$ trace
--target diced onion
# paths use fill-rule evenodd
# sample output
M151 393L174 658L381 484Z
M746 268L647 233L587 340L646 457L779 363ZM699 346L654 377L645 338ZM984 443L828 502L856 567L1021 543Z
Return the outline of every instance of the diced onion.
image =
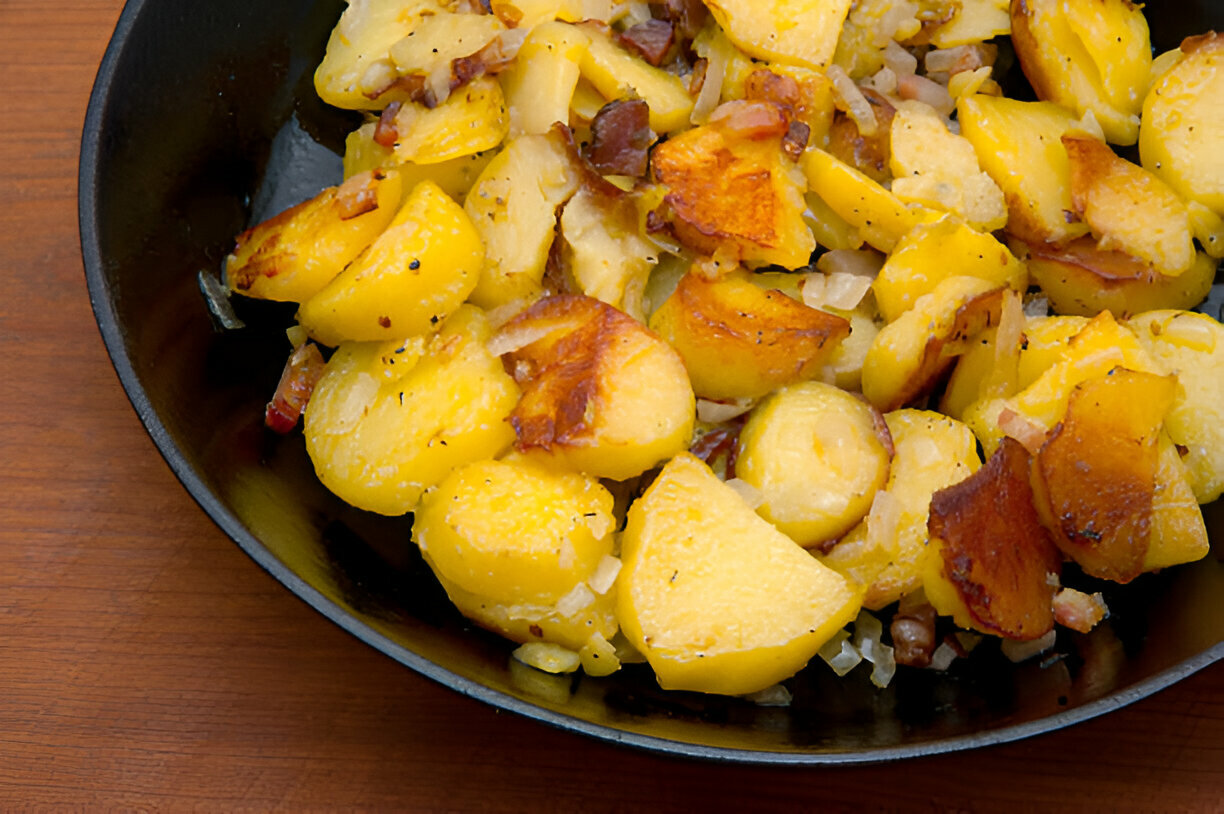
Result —
M598 564L594 572L587 582L590 588L597 594L603 595L613 586L622 566L622 560L609 555L603 557Z
M709 49L702 86L690 115L690 121L694 124L702 124L709 120L711 114L717 107L721 98L727 70L732 56L729 42L722 38L717 38Z
M975 70L959 72L951 76L948 83L948 92L955 99L972 95L978 92L990 78L992 70L992 66L983 66Z
M883 631L882 623L873 615L866 611L861 611L856 619L854 629L853 644L865 660L874 663L877 657L877 650Z
M559 645L547 642L529 642L522 645L513 652L513 657L522 663L545 672L554 674L565 673L571 673L578 669L581 663L580 654Z
M490 339L487 346L490 353L494 356L500 356L520 350L549 335L557 328L552 325L542 325L535 323L530 323L525 326L517 327L500 331Z
M616 648L603 637L599 632L594 632L579 652L580 658L584 672L595 677L610 675L620 669L621 663L616 654Z
M894 41L890 40L884 50L884 65L894 72L895 76L899 77L916 73L918 63L917 58L904 48Z
M1003 408L998 417L998 428L1007 436L1021 443L1030 454L1036 454L1044 443L1047 435L1046 430L1032 421L1009 408Z
M886 551L895 551L899 537L902 508L901 502L890 492L879 490L874 497L867 518L867 528L866 539L871 548L876 548Z
M1056 633L1053 629L1042 637L1029 641L1018 641L1011 639L1003 639L1001 643L1001 650L1008 659L1014 663L1022 662L1053 647L1056 637Z
M586 584L580 583L558 601L555 606L556 610L562 617L569 619L592 604L596 596Z
M1049 315L1050 307L1048 298L1043 292L1026 298L1023 305L1023 311L1026 318L1044 317Z
M887 687L895 674L896 668L894 649L890 646L877 642L875 650L874 667L870 677L873 684L880 688Z
M932 654L929 668L938 671L945 671L958 656L956 648L945 641L940 644Z
M780 683L743 697L759 706L768 707L790 707L793 697L789 690Z
M916 75L910 75L898 78L898 94L902 99L917 101L928 105L943 117L949 116L955 108L955 103L947 89L941 85L925 77Z
M876 134L878 125L874 110L861 91L842 67L833 63L826 70L826 75L832 82L836 98L841 101L848 115L855 123L861 136L870 137Z
M696 404L696 416L699 421L712 424L716 424L732 420L748 412L756 402L751 399L738 399L728 402L722 402L703 399L697 399Z

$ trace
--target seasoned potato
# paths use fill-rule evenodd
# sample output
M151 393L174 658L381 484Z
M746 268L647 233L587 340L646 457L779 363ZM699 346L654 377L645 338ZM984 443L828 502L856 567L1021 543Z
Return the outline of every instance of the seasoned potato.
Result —
M414 30L391 46L389 54L396 66L399 76L421 75L425 77L441 72L450 83L452 61L473 55L491 43L506 28L495 15L441 11L424 17ZM439 100L446 97L436 88L431 88Z
M884 415L895 449L885 489L875 495L871 512L820 559L823 563L868 587L862 603L869 609L879 609L921 588L928 549L928 513L932 495L937 491L962 481L980 467L976 439L964 424L937 413L915 410L899 410Z
M1053 602L1056 584L1048 578L1061 571L1061 557L1033 507L1030 483L1030 456L1020 444L1008 438L975 475L936 493L931 500L929 527L932 549L927 558L923 580L926 597L940 614L951 616L959 626L1022 641L1039 638L1054 627Z
M1061 137L1070 162L1072 199L1075 210L1090 227L1100 249L1106 251L1116 250L1149 264L1166 276L1175 277L1189 269L1195 257L1188 208L1180 197L1158 177L1119 157L1103 143L1091 137L1070 134Z
M801 166L807 178L809 187L843 221L858 230L863 240L883 252L891 252L899 239L917 224L927 219L921 211L909 208L889 191L865 175L840 161L822 150L813 148L806 151L801 160Z
M967 344L984 329L998 322L1006 287L974 277L956 276L944 279L929 293L917 299L913 307L881 330L874 340L865 360L862 375L863 394L876 407L886 412L904 406L926 393L964 350Z
M524 393L510 419L518 438L517 447L550 462L616 481L634 477L689 446L695 419L695 399L681 360L668 345L635 320L596 299L574 295L560 295L541 300L503 326L494 342Z
M1158 440L1159 462L1155 478L1155 487L1152 499L1151 535L1141 568L1146 572L1201 559L1210 552L1210 543L1202 514L1192 487L1191 474L1177 447L1166 432L1161 431Z
M609 101L635 96L648 104L650 112L650 127L658 133L668 133L688 126L694 100L680 79L664 70L653 66L622 48L613 41L605 28L585 23L581 28L589 39L580 64L581 75Z
M507 420L519 395L518 388L497 359L485 347L490 331L479 310L466 305L448 319L440 333L431 339L344 344L332 357L307 406L304 425L307 450L323 485L354 506L382 514L401 515L413 510L425 489L438 483L457 466L498 455L512 445L515 435Z
M579 187L580 175L565 136L554 130L545 135L525 135L510 141L481 174L468 196L464 207L478 231L486 250L484 267L471 298L473 303L488 308L539 295L549 250L554 240L557 221L557 208L565 203Z
M1000 229L1006 224L1008 213L1001 188L980 167L972 144L963 137L952 133L929 105L910 103L901 106L892 120L890 165L893 177L891 191L899 200L953 213L974 227L987 232Z
M637 318L644 318L642 298L650 271L658 263L658 250L640 234L638 212L631 198L610 185L597 191L585 184L566 204L560 219L560 229L564 244L563 254L568 269L581 293L596 298Z
M281 301L301 302L310 298L325 286L376 239L391 222L399 208L403 178L399 172L371 170L351 178L339 187L330 187L312 198L238 235L233 252L226 258L225 269L227 284L231 290L253 297Z
M763 502L757 511L802 546L811 547L837 538L857 524L869 511L874 495L887 482L892 446L882 416L862 400L831 385L818 382L806 382L781 389L757 406L740 434L736 475L761 492Z
M1202 504L1219 498L1224 489L1224 375L1224 328L1216 321L1202 314L1179 311L1158 311L1138 315L1127 323L1147 352L1161 365L1178 377L1177 395L1163 425L1173 441L1185 448L1185 460L1195 497Z
M1125 0L1093 0L1089 2L1065 2L1061 0L1011 0L1012 42L1022 69L1040 98L1057 103L1081 115L1091 110L1110 142L1129 146L1138 140L1139 115L1152 59L1148 25L1140 6Z
M427 333L461 305L475 286L485 256L477 233L465 211L432 182L419 183L390 224L369 249L301 307L297 316L310 335L324 344L334 346L344 341L377 341Z
M712 115L710 124L693 128L658 145L650 155L654 177L668 189L665 200L674 230L682 242L708 255L719 251L750 266L777 264L791 269L806 265L816 244L804 221L803 178L795 164L782 153L781 141L788 129L783 109L773 103L737 101L724 104Z
M825 68L832 58L838 42L838 34L851 6L851 0L773 0L763 3L758 0L704 0L707 6L732 41L747 54L758 59L815 68Z
M810 192L804 196L807 207L804 213L804 221L812 232L818 245L831 250L856 250L864 246L864 240L859 231L840 216L819 196Z
M975 230L953 218L944 218L934 223L916 226L901 239L881 269L873 285L877 306L886 321L893 322L921 297L930 293L943 280L955 275L975 277L1022 292L1028 286L1025 266L992 236Z
M848 320L807 306L779 292L764 290L753 284L750 273L740 270L718 281L708 281L692 271L684 276L671 296L652 315L649 325L681 355L697 396L718 400L760 397L784 385L816 377L837 346L851 332Z
M1126 583L1142 572L1151 535L1153 503L1159 466L1158 432L1174 398L1176 378L1114 368L1107 375L1087 379L1076 386L1069 397L1066 411L1036 455L1033 470L1034 504L1061 551L1080 565L1089 575Z
M954 11L950 19L935 28L931 34L931 43L938 48L943 49L982 42L1011 32L1011 24L1009 12L1009 0L960 0L952 4Z
M396 162L413 162L419 164L435 164L473 155L498 146L507 135L509 124L504 97L497 79L485 76L476 79L459 89L440 104L431 108L416 102L404 102L394 117L395 138L393 153Z
M560 22L548 22L531 29L519 51L516 62L504 79L511 138L525 133L543 135L557 122L568 124L570 106L580 75L580 64L589 39L579 28Z
M1188 38L1181 46L1182 57L1153 83L1143 104L1143 115L1139 146L1143 165L1161 178L1185 198L1202 204L1224 217L1224 155L1218 145L1219 134L1224 131L1224 82L1221 72L1224 61L1224 37L1213 32L1200 37Z
M624 566L618 581L618 613L625 636L647 658L663 688L743 695L763 689L797 672L835 632L856 616L861 594L840 575L820 563L756 515L735 490L719 481L705 464L684 453L671 460L644 495L631 506L622 541Z
M1085 236L1061 247L1043 243L1013 243L1013 249L1025 260L1032 282L1040 286L1055 310L1064 315L1091 316L1106 310L1121 318L1149 310L1191 308L1206 299L1215 278L1216 262L1202 251L1196 254L1189 269L1178 276L1168 276L1155 267L1120 252L1101 250L1094 239Z
M463 202L470 188L494 156L496 151L490 150L433 164L400 163L396 160L393 147L382 145L375 140L378 122L367 122L346 136L343 160L344 176L347 179L366 171L393 168L400 175L405 199L420 182L428 180L437 184L445 193L459 202Z
M948 380L939 404L940 411L959 420L971 405L982 399L1007 397L1014 394L1021 387L1019 370L1026 339L1024 332L1025 321L1021 296L1015 291L1005 293L998 324L982 331L977 341L969 343L964 353L959 356Z
M613 496L591 476L550 471L519 457L501 461L476 462L457 469L424 495L414 518L413 537L425 559L448 590L455 590L460 610L483 624L520 616L513 625L493 625L496 631L516 641L548 641L579 650L596 632L608 639L616 632L613 591L595 576L613 552ZM505 616L487 612L490 604L507 610ZM486 611L463 601L477 596Z
M1072 210L1069 161L1060 137L1085 127L1070 112L1050 102L1024 102L979 94L959 99L957 109L962 134L973 145L982 169L1002 188L1008 208L1007 232L1033 242L1047 241L1063 242L1088 233L1087 225L1073 219L1069 223L1065 213Z

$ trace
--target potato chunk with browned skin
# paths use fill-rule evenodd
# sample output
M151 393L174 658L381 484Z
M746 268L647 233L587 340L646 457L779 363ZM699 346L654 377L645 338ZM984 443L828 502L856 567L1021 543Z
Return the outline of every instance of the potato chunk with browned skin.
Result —
M710 124L688 130L655 147L650 159L655 178L669 190L664 199L673 229L682 242L708 255L719 251L752 267L773 264L795 269L807 263L816 243L804 221L803 178L795 164L784 155L780 142L788 127L783 110L772 102L729 102L715 111Z
M1039 638L1054 627L1053 605L1056 583L1048 577L1061 571L1061 557L1034 509L1030 477L1030 456L1020 444L1007 438L988 462L968 479L935 493L931 502L929 526L932 549L924 575L926 597L941 615L951 615L957 624L1012 639L1029 640Z
M1065 415L1036 455L1033 471L1034 502L1060 549L1091 575L1124 583L1141 574L1151 534L1152 510L1159 459L1157 440L1160 426L1173 401L1176 379L1116 368L1107 375L1078 384L1069 399Z
M575 295L559 295L539 301L501 328L492 345L524 392L510 419L518 438L518 448L556 463L600 477L622 480L641 473L688 446L695 421L695 399L680 357L664 341L624 313L592 298Z
M817 376L842 339L850 334L850 323L845 319L805 305L778 291L764 290L753 283L750 273L740 270L718 281L709 281L691 271L682 278L675 291L651 317L650 327L664 338L682 356L696 395L717 400L760 397L780 387Z

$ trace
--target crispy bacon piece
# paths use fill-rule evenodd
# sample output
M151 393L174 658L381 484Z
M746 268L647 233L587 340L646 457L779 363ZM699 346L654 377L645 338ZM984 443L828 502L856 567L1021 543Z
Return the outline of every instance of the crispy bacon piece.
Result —
M693 443L689 451L709 465L713 464L720 456L725 456L725 481L735 478L735 466L737 461L739 448L738 439L743 425L741 420L734 427L714 429L704 434Z
M976 474L933 495L928 526L932 539L938 539L944 574L955 588L971 616L982 629L1014 640L1038 639L1052 629L1054 587L1047 574L1060 572L1062 558L1034 509L1030 475L1030 455L1019 442L1005 437L996 452Z
M676 36L682 40L691 40L696 37L702 28L708 15L707 6L700 0L665 0L659 3L651 3L652 14L657 18L667 20L673 24Z
M612 101L599 110L591 124L592 140L586 156L596 171L601 174L622 175L634 177L644 176L648 166L648 151L655 138L649 126L649 109L647 103L639 99Z
M386 106L381 113L373 135L373 140L382 147L393 148L399 138L398 130L396 124L396 117L402 106L402 101L393 101Z
M673 23L665 20L653 19L632 26L618 37L621 44L629 50L638 54L652 66L660 66L675 40Z
M1100 593L1089 594L1070 588L1063 588L1055 596L1053 602L1055 620L1061 625L1081 633L1088 633L1107 615L1107 608Z
M279 434L287 434L294 429L316 385L323 373L326 364L316 344L307 342L295 350L288 359L272 399L266 407L265 425Z
M915 607L897 611L890 626L896 663L916 667L928 667L937 643L935 638L937 613L932 605L924 603Z

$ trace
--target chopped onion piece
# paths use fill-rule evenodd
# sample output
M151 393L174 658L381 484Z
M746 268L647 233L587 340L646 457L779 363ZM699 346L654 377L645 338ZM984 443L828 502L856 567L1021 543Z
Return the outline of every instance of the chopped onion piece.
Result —
M579 583L568 593L556 602L555 609L562 617L569 619L592 604L595 599L595 595L585 583Z
M1029 318L1044 317L1049 315L1050 310L1050 306L1048 298L1044 293L1039 293L1026 298L1024 302L1023 309L1025 317Z
M878 655L877 651L883 631L882 623L874 616L865 610L860 612L856 619L853 640L853 644L865 660L874 663Z
M917 58L907 50L891 39L884 48L884 63L886 67L893 71L895 75L899 77L916 73L918 62Z
M890 646L877 642L875 652L874 668L870 677L873 684L879 688L883 688L888 686L896 672L896 665L894 653L894 649Z
M886 96L894 96L897 88L897 74L890 67L885 66L878 71L872 77L870 81L872 87L878 92Z
M743 696L747 700L759 706L768 707L790 707L793 697L789 690L781 684L776 684L760 691Z
M559 548L557 564L560 569L567 570L572 567L576 553L572 542L567 538L561 540Z
M622 566L622 561L614 556L606 555L601 559L592 575L586 582L596 594L604 595L613 586Z
M1030 454L1036 454L1045 442L1047 434L1046 430L1039 425L1009 408L1003 408L998 417L998 427L1005 435L1021 443Z
M867 137L874 136L879 128L874 110L861 91L842 67L833 63L826 70L826 75L833 84L836 99L841 102L850 118L854 121L861 135Z
M910 75L898 78L898 94L902 99L917 101L928 105L943 117L949 116L955 108L955 103L947 89L941 85L925 77L916 75Z
M850 311L856 309L871 288L873 281L871 277L841 272L837 272L829 275L825 289L825 302L828 307L845 311Z
M517 648L512 654L515 659L522 663L545 672L554 674L565 673L571 673L578 669L581 663L580 654L556 644L547 642L528 642Z
M832 250L824 253L817 260L816 265L817 269L829 275L839 273L866 277L872 280L877 276L885 261L885 256L871 249L861 250Z
M751 410L755 403L753 399L738 399L727 402L722 402L703 399L698 399L696 403L696 416L699 421L712 424L716 424L731 420L740 416Z
M862 661L862 656L849 640L849 633L843 629L826 642L818 652L820 656L834 671L839 677L847 674Z
M1055 644L1056 632L1052 629L1042 637L1029 641L1019 641L1011 639L1003 639L1001 643L1001 650L1008 659L1014 663L1021 662L1050 649Z
M951 76L948 83L948 92L955 99L972 95L978 92L990 77L992 70L992 66L983 66L975 70L959 72Z
M1087 633L1109 614L1101 593L1088 594L1071 588L1062 588L1055 596L1053 602L1055 619L1059 624L1081 633Z
M580 658L584 672L591 676L598 677L609 675L620 669L621 663L616 654L616 648L603 637L599 632L594 632L579 652Z
M726 485L732 488L744 501L749 507L755 510L764 503L764 495L755 487L746 481L737 478L733 478L726 481Z
M726 37L719 37L714 39L706 57L707 63L702 86L690 115L690 121L694 124L702 124L707 121L720 102L727 70L732 58L732 47Z
M948 668L957 657L957 650L945 641L936 648L931 657L929 668L941 672L947 670Z
M499 331L489 341L487 346L490 353L495 356L501 356L522 349L547 336L556 330L556 326L528 323L527 325Z
M872 549L887 551L895 551L900 531L900 523L903 507L894 494L881 490L876 492L866 519L867 525L866 539Z

